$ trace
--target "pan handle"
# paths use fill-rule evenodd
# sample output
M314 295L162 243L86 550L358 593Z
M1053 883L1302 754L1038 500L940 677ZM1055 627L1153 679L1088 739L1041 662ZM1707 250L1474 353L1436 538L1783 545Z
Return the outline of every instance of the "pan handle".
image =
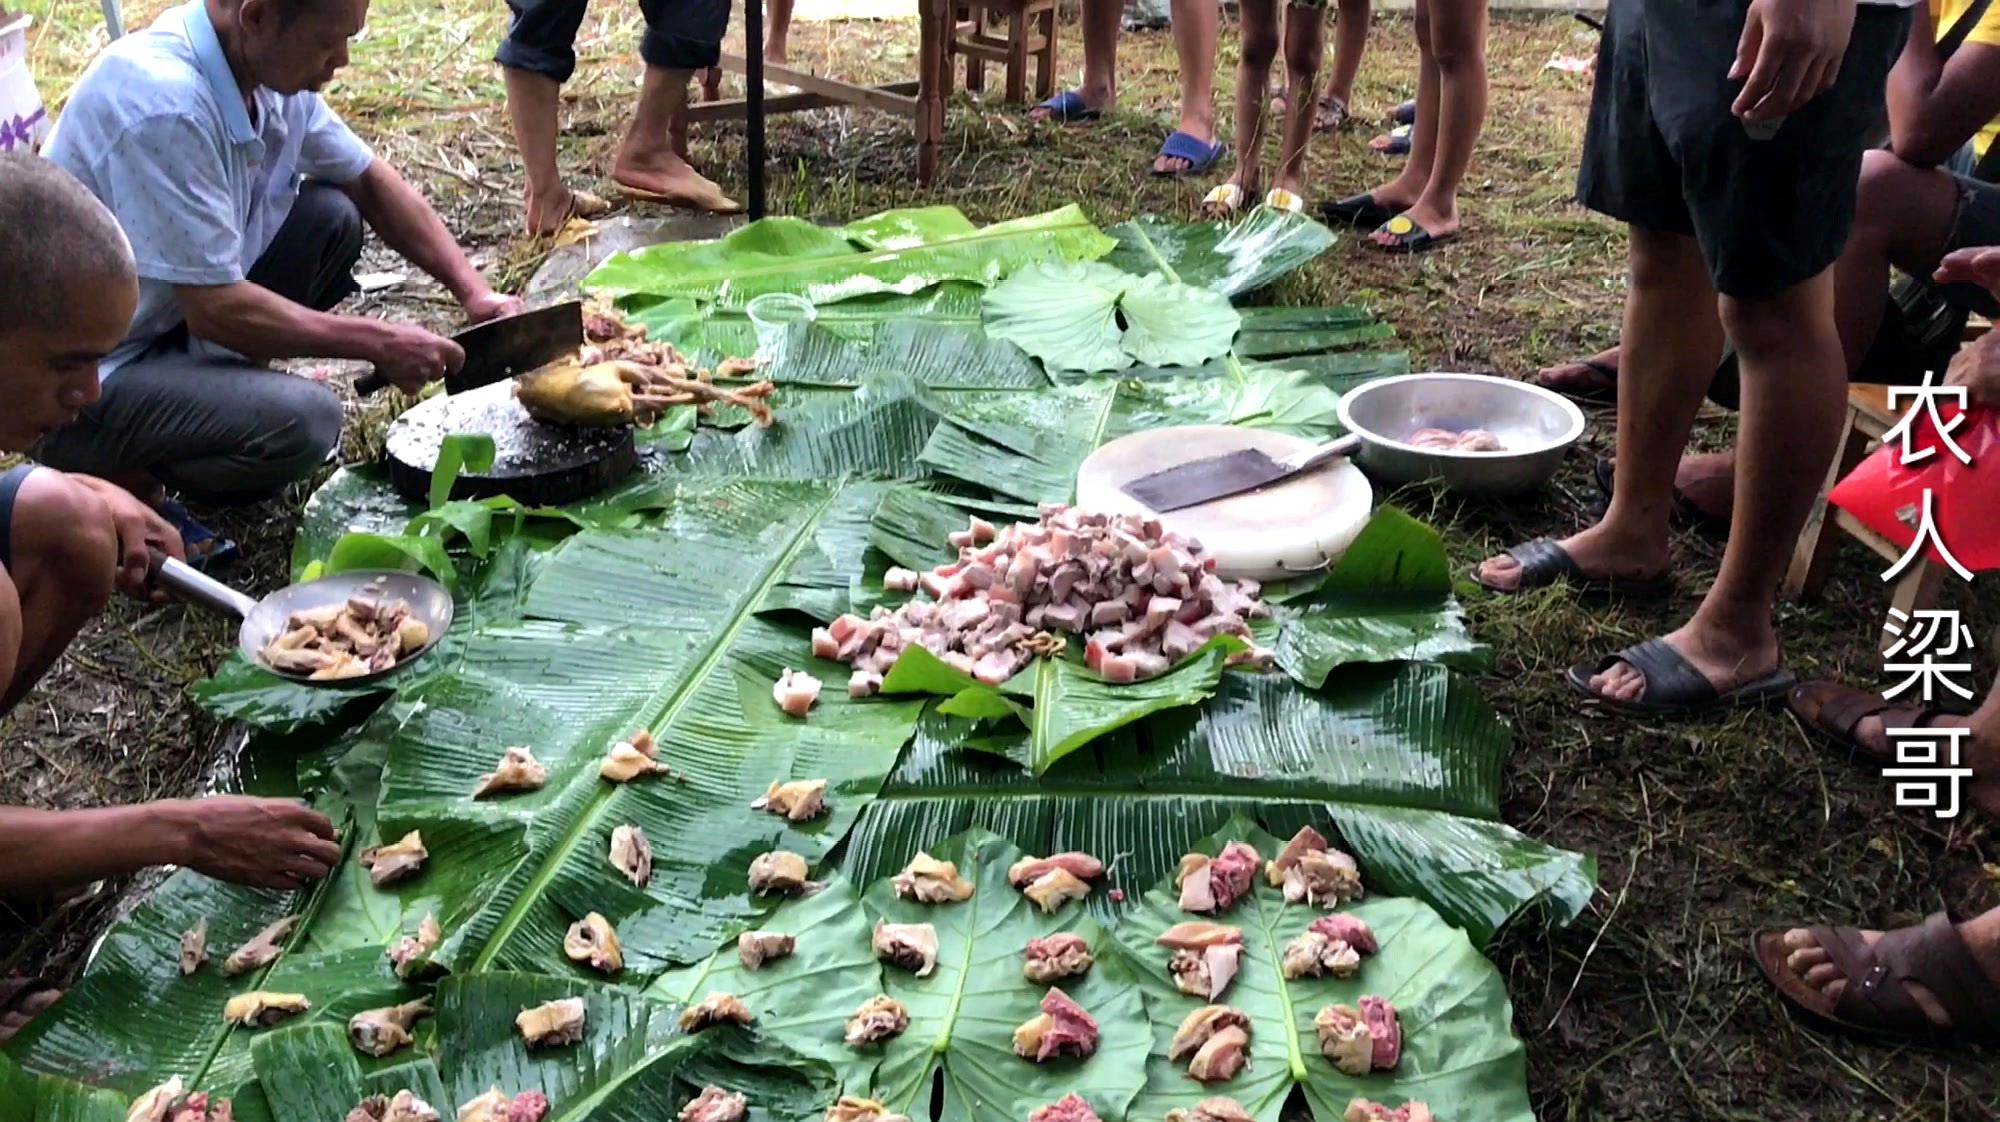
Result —
M208 576L184 562L153 549L150 553L151 563L149 578L152 583L184 600L217 614L243 620L257 607L258 601Z

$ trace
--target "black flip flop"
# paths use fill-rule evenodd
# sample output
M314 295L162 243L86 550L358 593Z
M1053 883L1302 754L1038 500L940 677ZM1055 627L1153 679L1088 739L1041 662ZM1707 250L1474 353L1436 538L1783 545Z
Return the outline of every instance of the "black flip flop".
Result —
M1394 217L1396 212L1376 201L1371 193L1362 193L1338 201L1320 204L1320 212L1328 225L1367 226L1379 226Z
M1508 596L1561 583L1566 584L1585 597L1636 602L1662 601L1673 593L1673 582L1670 576L1647 578L1602 578L1585 574L1570 555L1554 539L1537 538L1504 551L1517 562L1521 576L1519 583L1511 588L1497 586L1480 579L1475 568L1472 579L1490 591Z
M1571 364L1585 367L1607 380L1611 385L1595 385L1580 389L1552 384L1542 380L1539 376L1530 380L1532 384L1565 397L1580 404L1611 406L1617 404L1617 369L1609 364L1593 359L1581 359Z
M1379 251L1392 254L1415 254L1427 252L1456 240L1460 236L1457 231L1434 235L1403 214L1397 214L1379 225L1375 232L1388 234L1392 240L1386 244L1369 238L1367 244Z
M1728 536L1730 521L1705 510L1692 502L1677 486L1671 493L1671 520L1675 525L1700 531L1710 536ZM1594 465L1593 477L1607 505L1613 492L1614 476L1614 462L1600 457Z
M1795 675L1782 667L1759 679L1727 691L1718 691L1706 677L1664 639L1653 638L1596 661L1572 666L1565 675L1572 690L1613 710L1637 715L1680 716L1701 714L1721 709L1757 706L1787 695L1796 684ZM1645 683L1645 692L1636 702L1609 698L1591 688L1591 678L1622 662L1638 671Z

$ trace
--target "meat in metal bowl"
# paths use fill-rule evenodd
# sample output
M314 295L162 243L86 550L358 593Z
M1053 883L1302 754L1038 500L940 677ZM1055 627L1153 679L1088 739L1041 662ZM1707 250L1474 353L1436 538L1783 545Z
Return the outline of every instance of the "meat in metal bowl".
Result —
M1366 442L1360 461L1372 479L1389 486L1435 479L1456 492L1478 496L1508 496L1539 488L1556 473L1568 449L1583 433L1586 419L1576 405L1559 395L1528 383L1487 375L1433 372L1389 377L1362 385L1344 395L1339 406L1340 422ZM1501 451L1461 451L1419 446L1409 441L1425 428L1459 432L1484 429L1499 440Z

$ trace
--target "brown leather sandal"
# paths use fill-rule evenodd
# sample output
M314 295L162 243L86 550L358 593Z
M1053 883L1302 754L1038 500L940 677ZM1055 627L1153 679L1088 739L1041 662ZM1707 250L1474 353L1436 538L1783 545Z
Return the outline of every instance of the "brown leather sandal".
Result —
M1964 715L1958 711L1943 707L1896 704L1878 694L1832 681L1811 681L1796 686L1787 699L1787 705L1806 727L1849 756L1879 766L1895 765L1894 745L1874 746L1860 740L1856 732L1860 723L1871 716L1880 718L1885 728L1928 728L1941 716Z
M1815 926L1809 930L1848 982L1836 1003L1789 968L1782 930L1764 930L1755 936L1754 953L1761 970L1790 1008L1816 1022L1869 1039L1929 1043L2000 1038L2000 989L1977 962L1950 918L1942 911L1927 918L1921 925L1887 932L1872 948L1865 943L1860 928ZM1910 983L1921 985L1933 995L1952 1022L1949 1027L1936 1025L1907 990Z

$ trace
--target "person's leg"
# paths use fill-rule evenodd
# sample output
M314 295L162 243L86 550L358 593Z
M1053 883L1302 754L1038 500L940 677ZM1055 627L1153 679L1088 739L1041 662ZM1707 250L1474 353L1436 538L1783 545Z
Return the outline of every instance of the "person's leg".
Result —
M1172 0L1172 30L1179 62L1180 110L1176 130L1205 143L1213 143L1215 136L1213 85L1220 17L1218 0ZM1162 155L1155 159L1154 171L1164 174L1180 174L1191 166L1188 160L1179 157Z
M1396 212L1407 210L1420 199L1429 181L1436 149L1442 88L1440 72L1433 47L1435 21L1434 0L1415 0L1413 21L1419 55L1417 117L1412 127L1410 153L1400 173L1387 183L1367 192L1380 206Z
M1413 223L1435 238L1454 233L1460 228L1456 193L1472 157L1486 111L1488 91L1485 58L1485 39L1488 21L1486 0L1428 0L1430 13L1425 66L1435 68L1437 96L1426 102L1420 86L1418 117L1410 159L1391 196L1412 185L1419 167L1424 175L1418 194L1404 211ZM1376 231L1370 237L1379 244L1392 244L1397 238L1387 231Z
M1836 318L1847 370L1858 367L1881 325L1884 306L1884 280L1892 264L1915 277L1927 278L1948 249L1960 207L1960 182L1942 169L1914 167L1884 149L1865 152L1857 191L1854 224L1836 268Z
M36 448L36 457L45 464L121 482L137 474L203 502L222 505L260 500L319 470L338 443L344 418L338 397L321 382L252 364L226 361L163 346L120 368L105 383L102 399L83 410L79 420L51 435ZM146 501L158 498L133 490Z
M0 698L0 712L9 711L46 673L86 623L102 611L111 594L119 554L116 535L104 503L97 495L62 473L19 466L0 477L0 517L6 520L6 537L0 560L9 589L0 590L0 655L11 654L11 670Z
M1669 569L1669 522L1672 475L1703 397L1722 338L1720 319L1702 310L1715 308L1714 289L1699 244L1691 237L1634 227L1630 231L1631 272L1623 325L1624 357L1619 369L1616 462L1612 500L1601 521L1560 543L1586 574L1599 577L1654 577ZM1480 568L1479 579L1496 588L1512 588L1519 580L1519 563L1505 555L1487 560Z
M269 247L246 274L249 280L296 303L321 311L330 310L357 290L352 273L362 250L365 228L360 212L350 197L334 185L308 181Z
M765 8L766 30L764 54L767 61L782 65L788 62L788 39L794 8L794 0L768 0Z
M1338 0L1335 23L1335 44L1333 66L1323 97L1327 101L1336 102L1343 107L1343 116L1352 109L1353 87L1364 52L1370 27L1372 0Z
M1272 67L1280 45L1280 21L1288 18L1282 0L1241 0L1239 7L1241 26L1234 117L1236 167L1228 182L1241 189L1244 204L1254 204L1261 189L1261 167L1267 117L1265 101Z
M1082 0L1081 28L1083 63L1081 82L1074 91L1088 108L1100 112L1107 111L1116 101L1117 71L1117 46L1123 14L1123 0ZM1045 121L1054 117L1054 111L1041 105L1028 111L1030 120Z
M1292 4L1286 6L1283 49L1285 54L1287 91L1291 105L1307 105L1311 102L1324 52L1324 11L1317 7ZM1318 125L1316 113L1301 112L1289 115L1283 123L1281 147L1274 186L1303 198L1306 189L1305 170L1306 153L1312 136Z
M575 197L564 184L558 163L560 86L575 72L574 42L587 8L586 0L510 0L511 18L508 33L495 56L504 71L508 112L528 183L524 200L525 224L531 235L549 235L559 230L575 210Z
M641 42L641 55L646 65L638 106L614 159L612 178L639 197L719 213L735 213L742 208L718 186L694 170L686 158L685 142L689 84L695 71L719 62L721 40L727 27L729 0L641 0L648 27Z

